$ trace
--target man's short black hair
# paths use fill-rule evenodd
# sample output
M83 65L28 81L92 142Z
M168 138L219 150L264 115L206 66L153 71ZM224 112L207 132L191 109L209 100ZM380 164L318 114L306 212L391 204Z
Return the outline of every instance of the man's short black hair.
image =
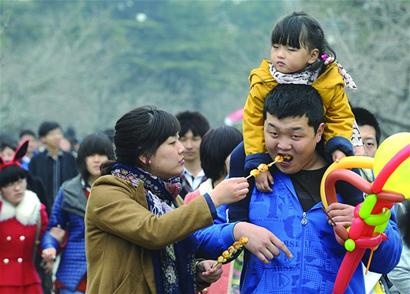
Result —
M360 107L354 107L353 106L352 111L354 115L358 126L368 125L374 128L376 133L376 141L379 146L380 141L381 133L381 132L379 124L375 116L368 110L364 108Z
M23 136L28 135L32 136L32 137L36 138L36 135L34 131L30 129L24 129L20 131L19 134L19 136L20 140Z
M189 130L191 130L194 136L199 136L202 138L205 134L210 128L210 126L208 120L201 113L194 111L186 111L176 114L176 115L181 127L180 136L184 136Z
M324 122L324 113L322 100L320 95L316 89L309 85L293 84L280 84L271 91L268 94L265 100L264 111L264 119L266 119L266 114L269 113L279 119L291 117L303 117L305 114L308 119L308 125L314 128L315 133L322 122Z
M53 121L46 121L42 122L38 130L38 134L40 138L47 136L48 133L56 129L61 129L61 127L57 122Z

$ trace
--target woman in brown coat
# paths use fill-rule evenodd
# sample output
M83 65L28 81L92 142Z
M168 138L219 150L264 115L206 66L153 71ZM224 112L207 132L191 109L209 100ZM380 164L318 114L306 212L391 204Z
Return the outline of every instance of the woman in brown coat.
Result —
M214 262L195 260L195 252L201 246L192 235L194 231L212 224L215 216L215 208L222 204L227 204L243 199L248 191L248 184L245 178L235 178L224 181L208 194L202 195L187 205L182 205L182 200L178 195L180 187L178 176L182 173L184 162L184 148L178 139L179 124L174 116L166 112L150 107L139 107L127 113L116 122L114 139L117 161L105 164L102 176L93 185L87 207L85 219L86 225L86 253L88 264L87 293L193 293L219 277L221 273L218 267L211 268ZM206 245L210 251L229 246L234 237L233 230L234 224L224 224L224 229L211 230Z

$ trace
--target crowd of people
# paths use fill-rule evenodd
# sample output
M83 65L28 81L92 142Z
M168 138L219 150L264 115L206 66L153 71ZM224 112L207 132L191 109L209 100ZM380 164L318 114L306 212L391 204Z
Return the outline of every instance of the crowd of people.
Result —
M324 210L320 195L320 185L323 175L332 162L354 154L374 157L381 140L380 127L374 115L366 109L350 106L345 88L357 88L352 78L336 60L336 53L328 44L320 24L312 17L302 12L296 12L281 19L274 27L271 37L271 57L250 73L250 91L244 107L243 132L234 127L218 126L213 128L205 116L198 111L190 110L174 114L152 106L141 106L127 112L118 119L113 129L90 134L78 141L72 129L65 133L59 123L52 121L41 122L37 132L27 129L20 131L19 140L13 140L13 134L0 137L0 293L200 293L331 293L346 250L338 241L334 231L334 225L348 227L352 224L355 208L367 195L347 183L339 183L336 188L340 200ZM344 293L410 293L410 203L406 201L395 206L391 217L385 225L386 239L373 251L364 255L361 263L370 265L370 273L365 275L363 266L352 268L352 276ZM251 177L248 173L275 160L278 156L288 158ZM362 169L355 171L370 183L374 180L373 170ZM232 246L246 237L244 250Z

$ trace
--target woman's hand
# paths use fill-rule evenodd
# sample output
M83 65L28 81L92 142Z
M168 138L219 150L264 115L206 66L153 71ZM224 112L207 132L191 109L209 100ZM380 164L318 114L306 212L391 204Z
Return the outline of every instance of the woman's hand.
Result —
M337 225L341 225L345 227L350 226L354 217L354 211L355 207L353 206L337 202L330 204L326 210L328 214L328 216L332 218L333 222L337 224Z
M63 244L65 239L66 231L64 230L58 225L59 226L53 227L50 230L50 235L55 238L58 242L60 246Z
M249 185L247 181L244 177L234 178L226 179L221 182L209 193L212 200L215 206L217 207L223 204L228 204L236 202L245 198L249 190L248 189Z
M217 263L217 261L213 260L202 260L204 261L200 261L197 265L197 268L198 278L202 281L207 283L210 284L217 281L221 276L223 272L221 264Z
M289 259L294 257L285 244L271 232L265 228L250 223L244 222L240 222L235 225L234 230L234 236L235 240L239 240L241 236L246 236L248 238L248 242L244 247L260 259L263 263L269 263L272 259L280 254L280 251L284 252Z

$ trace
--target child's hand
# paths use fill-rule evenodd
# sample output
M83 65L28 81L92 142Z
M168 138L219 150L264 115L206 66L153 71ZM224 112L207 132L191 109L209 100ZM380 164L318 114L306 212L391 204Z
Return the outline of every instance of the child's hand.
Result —
M55 248L50 247L50 248L43 249L42 252L41 256L46 262L53 261L57 258L56 257L57 252Z
M353 206L341 203L336 202L331 204L330 204L326 211L327 211L328 214L337 225L341 225L345 227L350 226L354 217L354 211L355 207Z
M203 281L209 284L210 284L217 281L221 276L223 272L221 264L217 263L217 261L213 260L205 260L201 261L197 264L198 278Z
M272 192L272 188L271 187L274 181L272 176L270 172L262 172L256 177L255 178L255 184L258 190L262 192Z
M54 262L56 258L56 253L57 253L55 248L47 248L42 251L42 256L41 254L43 261L42 259L41 265L46 273L48 274L52 273Z
M339 161L340 160L345 157L347 156L343 153L343 152L339 150L335 150L332 154L332 158L333 162Z

